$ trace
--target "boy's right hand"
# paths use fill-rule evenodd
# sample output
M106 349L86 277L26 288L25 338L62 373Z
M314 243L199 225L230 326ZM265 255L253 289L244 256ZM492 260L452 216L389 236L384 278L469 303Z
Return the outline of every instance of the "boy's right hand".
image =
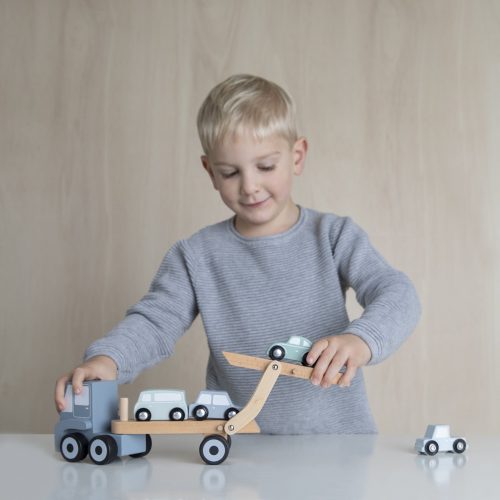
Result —
M55 403L57 411L60 412L65 408L65 390L67 383L71 380L74 394L80 394L84 380L115 380L117 377L117 367L115 363L110 357L101 355L93 357L89 359L81 365L76 368L70 373L59 378L56 383L55 390Z

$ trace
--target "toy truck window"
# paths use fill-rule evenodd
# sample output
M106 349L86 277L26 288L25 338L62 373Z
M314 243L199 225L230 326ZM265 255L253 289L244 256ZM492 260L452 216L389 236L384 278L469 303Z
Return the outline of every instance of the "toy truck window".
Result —
M83 386L81 391L80 394L76 394L74 400L75 398L75 405L82 406L88 406L89 404L89 387L87 386Z
M200 394L200 395L198 399L198 403L203 404L211 404L211 398L210 394Z
M213 402L214 405L218 405L225 406L229 405L230 403L226 395L214 395Z
M67 412L71 413L73 410L73 400L72 396L73 394L71 385L66 386L65 397L65 407L63 411L63 412Z
M73 413L75 417L82 417L86 418L90 417L90 387L85 385L82 388L81 393L74 396L74 413Z
M141 401L144 402L151 402L152 398L151 394L147 393L148 394L143 394L141 397Z
M290 344L295 345L300 345L300 339L297 337L291 337L289 341Z

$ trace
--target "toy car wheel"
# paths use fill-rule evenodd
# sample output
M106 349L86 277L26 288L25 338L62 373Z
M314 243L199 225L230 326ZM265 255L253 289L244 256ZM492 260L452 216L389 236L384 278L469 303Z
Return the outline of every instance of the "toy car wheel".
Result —
M437 442L433 440L429 441L425 445L424 449L427 455L431 455L432 456L437 454L439 450L439 446Z
M274 360L282 360L285 356L285 352L284 348L278 345L272 346L269 352L269 357Z
M181 421L185 419L185 411L180 408L175 408L170 411L169 415L169 419L175 421Z
M200 455L203 461L209 465L216 465L222 463L227 458L229 451L229 444L222 436L214 434L215 435L210 435L203 439L199 448Z
M209 413L207 407L203 405L197 405L193 410L193 416L197 421L201 421L207 419Z
M237 414L238 414L239 410L233 407L231 407L226 410L224 415L226 420L228 420L232 418Z
M453 449L455 452L456 453L462 453L464 452L466 448L466 444L465 440L461 439L456 439L453 444Z
M144 408L141 408L136 411L135 415L135 419L138 421L147 421L151 420L151 413L148 409Z
M131 456L129 457L136 458L141 458L147 455L151 451L152 445L152 440L151 435L147 434L145 436L145 445L146 447L144 452L137 453L129 455Z
M83 460L87 456L88 450L88 444L87 440L83 434L79 433L72 433L63 437L60 444L60 450L61 454L66 461L71 462L77 462Z
M104 465L108 464L113 461L117 457L118 453L118 449L117 444L111 436L107 435L100 435L102 436L97 436L90 441L89 448L89 457L95 464L100 465Z
M302 358L302 364L303 366L312 367L316 364L315 363L313 364L312 365L307 362L307 357L309 353L310 352L308 352L304 354Z

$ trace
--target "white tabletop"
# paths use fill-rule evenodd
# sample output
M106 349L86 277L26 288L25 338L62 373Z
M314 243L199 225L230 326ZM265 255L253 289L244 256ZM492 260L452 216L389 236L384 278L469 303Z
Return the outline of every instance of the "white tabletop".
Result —
M499 452L500 438L468 437L469 448L463 455L439 454L433 457L418 455L412 451L415 437L367 436L281 436L235 435L229 456L223 464L209 467L201 461L198 450L202 437L194 435L153 436L153 449L147 457L138 459L124 458L105 466L95 466L89 460L75 464L67 463L53 448L52 435L17 435L1 434L0 439L0 497L12 499L184 499L308 499L404 499L475 500L500 498L500 467Z

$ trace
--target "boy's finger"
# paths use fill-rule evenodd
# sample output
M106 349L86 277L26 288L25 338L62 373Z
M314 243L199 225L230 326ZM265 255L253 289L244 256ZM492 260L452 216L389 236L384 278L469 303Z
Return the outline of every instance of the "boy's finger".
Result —
M332 361L328 367L323 377L321 384L322 388L327 388L336 383L338 383L339 379L339 373L347 360L345 357L340 357L338 353Z
M356 366L348 363L345 371L341 378L339 379L338 384L341 387L349 387L351 384L352 380L356 374L357 368Z
M321 339L313 344L307 356L307 362L310 366L314 365L322 353L327 348L329 344L327 339Z
M322 352L315 364L313 371L311 375L311 382L315 385L319 385L322 381L325 374L333 359L336 354L330 346Z
M69 379L69 374L59 378L56 383L55 392L55 403L57 411L61 412L65 406L65 402L64 398L66 385Z
M72 378L72 382L73 390L74 394L80 394L80 393L82 389L83 383L86 378L86 370L81 367L79 367L74 370Z

